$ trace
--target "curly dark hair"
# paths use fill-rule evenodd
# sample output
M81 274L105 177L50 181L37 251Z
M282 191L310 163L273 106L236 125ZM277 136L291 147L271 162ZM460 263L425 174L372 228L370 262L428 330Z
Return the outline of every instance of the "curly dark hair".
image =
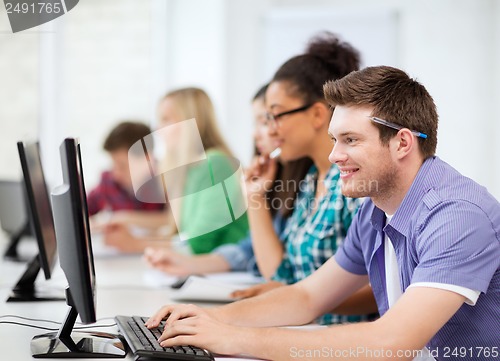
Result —
M323 86L327 81L341 78L353 71L358 70L360 65L360 55L358 51L352 47L349 43L341 41L337 36L329 32L323 32L311 39L304 54L293 57L284 63L275 74L271 82L288 82L288 95L303 99L306 104L324 100Z

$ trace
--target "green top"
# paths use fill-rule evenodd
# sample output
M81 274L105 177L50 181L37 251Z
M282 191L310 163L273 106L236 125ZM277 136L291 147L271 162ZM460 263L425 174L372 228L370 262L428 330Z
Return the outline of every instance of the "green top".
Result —
M193 164L188 167L181 208L181 222L180 232L189 243L194 254L208 253L222 244L235 243L246 236L249 228L246 211L246 201L241 179L241 174L238 161L219 150L211 149L206 152L207 159Z

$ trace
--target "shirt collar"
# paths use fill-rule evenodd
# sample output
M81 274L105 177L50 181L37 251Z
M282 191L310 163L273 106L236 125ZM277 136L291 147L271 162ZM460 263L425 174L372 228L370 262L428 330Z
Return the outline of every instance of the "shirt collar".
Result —
M420 168L411 186L390 222L391 227L404 236L408 236L409 225L412 219L412 215L422 201L422 199L429 189L433 187L436 181L436 174L428 174L434 167L433 166L439 158L435 156L426 159ZM385 213L377 207L375 205L371 217L373 227L378 231L382 231L385 225Z

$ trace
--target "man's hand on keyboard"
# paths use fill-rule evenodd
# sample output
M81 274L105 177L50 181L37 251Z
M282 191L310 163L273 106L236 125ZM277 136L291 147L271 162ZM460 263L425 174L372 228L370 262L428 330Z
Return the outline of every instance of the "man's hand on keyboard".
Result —
M165 327L159 341L162 347L169 347L183 345L191 345L206 349L216 353L229 355L239 353L238 346L240 340L244 341L244 328L238 327L225 324L219 321L206 310L194 305L177 304L165 306L147 321L145 325L149 328L156 328L162 320L166 318ZM227 342L228 338L233 341Z

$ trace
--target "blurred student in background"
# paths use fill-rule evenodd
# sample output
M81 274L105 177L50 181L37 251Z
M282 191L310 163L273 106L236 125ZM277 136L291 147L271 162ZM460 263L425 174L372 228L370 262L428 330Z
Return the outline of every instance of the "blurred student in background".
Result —
M149 264L153 267L173 275L184 275L216 272L237 271L258 271L254 255L250 232L246 237L240 240L238 244L228 244L217 247L209 254L191 256L181 254L170 249L160 248L148 248L145 252L145 257ZM266 207L268 207L273 219L273 231L278 237L283 230L286 221L292 212L294 203L298 190L291 188L286 190L286 184L292 182L298 184L305 176L312 163L308 157L277 165L277 173L275 183L266 194ZM255 153L263 159L267 158L274 149L273 145L268 134L264 97L267 85L259 89L252 102L252 111L255 124L254 138L255 146ZM263 264L266 260L261 260L258 265L268 268Z
M170 203L170 216L164 218L159 227L167 224L177 231L188 246L190 252L197 254L209 252L223 244L238 242L248 232L248 223L246 213L223 225L219 217L222 210L213 205L221 203L220 194L212 191L221 182L234 173L235 167L235 159L222 137L217 125L213 104L208 96L203 90L196 88L185 88L171 91L161 99L158 108L159 122L157 131L164 139L165 153L158 170L165 172L165 185ZM150 237L138 237L131 234L123 222L118 222L108 229L105 239L105 243L125 252L142 252L147 246L158 245L169 246L168 242L157 242L168 240L171 236L161 236L157 239ZM182 125L190 123L195 122L195 134ZM213 229L217 221L221 226ZM227 193L230 199L237 197Z
M233 293L234 297L250 297L280 286L295 283L307 277L333 256L342 243L359 204L356 200L344 197L341 192L340 173L336 165L332 165L328 160L331 142L327 131L332 112L323 95L323 85L326 81L340 78L359 68L360 54L347 43L340 41L334 34L326 33L312 39L305 53L290 59L279 68L270 83L265 96L265 101L268 112L268 130L274 146L281 149L280 159L285 162L308 156L313 162L305 179L300 185L300 192L294 206L294 210L281 236L283 243L278 240L278 236L272 231L272 216L265 204L265 195L276 176L277 160L267 158L266 163L256 162L248 172L247 190L249 194L249 206L248 211L254 251L257 259L265 260L266 268L259 266L264 275L272 278L272 282ZM368 287L346 304L359 303L362 314L376 311L372 290ZM326 314L317 321L323 323L337 323L357 321L367 318L363 315L353 315L350 308L343 314Z
M129 165L129 150L133 144L151 133L150 127L140 122L124 121L115 126L110 132L104 141L103 148L109 155L112 161L112 165L111 169L102 173L100 182L87 196L88 211L90 216L94 216L100 212L113 212L116 217L123 217L130 218L140 217L141 212L147 211L159 214L165 208L165 204L151 203L145 203L138 200L135 196L132 184ZM149 212L149 216L154 215Z

